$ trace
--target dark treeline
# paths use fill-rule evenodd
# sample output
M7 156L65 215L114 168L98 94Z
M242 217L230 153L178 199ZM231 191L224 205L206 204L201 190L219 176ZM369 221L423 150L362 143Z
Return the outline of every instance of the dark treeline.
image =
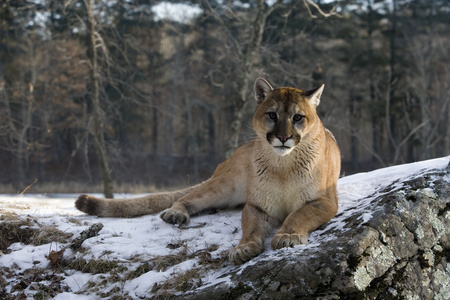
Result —
M448 155L450 151L450 6L448 0L348 0L325 3L310 0L265 2L261 0L226 1L170 1L180 4L170 18L164 18L155 10L164 1L136 0L8 1L0 2L0 184L11 184L19 189L37 178L41 182L75 181L91 184L106 178L105 191L114 182L164 186L192 184L211 175L216 165L238 146L253 138L251 119L255 104L253 100L253 81L262 75L275 87L288 86L309 89L325 83L325 90L318 110L326 126L335 134L342 151L343 173L347 174L397 164ZM193 9L197 13L189 18L185 13Z

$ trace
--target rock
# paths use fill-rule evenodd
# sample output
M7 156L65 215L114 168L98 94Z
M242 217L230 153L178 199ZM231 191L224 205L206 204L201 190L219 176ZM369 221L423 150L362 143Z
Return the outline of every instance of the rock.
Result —
M98 223L91 225L88 229L80 233L80 236L78 237L71 243L70 248L73 250L78 250L81 246L84 241L88 239L98 235L99 231L103 228L103 224L101 223Z
M430 171L415 174L402 184L396 183L380 192L364 210L357 210L344 219L343 230L336 230L331 226L325 225L319 230L318 237L324 237L316 247L298 247L282 250L271 256L262 255L240 268L230 269L220 276L229 280L202 288L183 295L173 296L174 299L362 299L450 299L450 164L446 169Z

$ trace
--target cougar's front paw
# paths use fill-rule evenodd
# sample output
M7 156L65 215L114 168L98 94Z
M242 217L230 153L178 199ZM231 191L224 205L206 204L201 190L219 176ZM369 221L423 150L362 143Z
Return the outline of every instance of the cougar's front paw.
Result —
M249 242L244 244L236 246L236 247L232 249L229 255L229 259L232 264L237 265L242 264L248 261L254 257L258 255L264 251L264 246L259 244L256 242Z
M280 234L276 234L272 240L271 245L274 250L275 250L287 247L293 247L297 245L304 244L308 244L307 235L305 234L299 234L295 233L291 234L284 233Z
M169 209L165 211L160 215L161 219L170 224L187 225L190 221L190 217L187 211L185 210L177 209L173 208L169 208Z

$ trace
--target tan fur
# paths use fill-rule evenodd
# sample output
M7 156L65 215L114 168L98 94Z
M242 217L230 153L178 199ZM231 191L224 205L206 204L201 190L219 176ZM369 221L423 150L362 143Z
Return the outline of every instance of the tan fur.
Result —
M335 216L338 208L336 186L340 171L340 152L332 133L325 129L317 115L316 108L320 101L323 86L311 91L304 91L292 88L282 88L274 89L263 78L258 78L255 83L255 98L258 103L253 120L253 126L258 136L255 140L238 148L231 157L219 165L211 178L200 184L187 189L169 193L154 194L140 198L115 200L109 199L100 199L86 195L81 195L76 202L76 207L86 213L100 216L119 217L128 217L154 213L165 210L160 216L166 222L176 224L188 224L192 215L209 209L232 207L245 203L242 215L242 240L230 253L230 261L234 264L241 264L260 254L264 249L264 239L275 227L281 224L271 243L273 250L307 243L307 237L309 233Z

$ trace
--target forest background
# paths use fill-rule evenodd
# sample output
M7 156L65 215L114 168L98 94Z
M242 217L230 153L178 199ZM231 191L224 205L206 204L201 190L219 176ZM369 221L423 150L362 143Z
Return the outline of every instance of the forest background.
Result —
M259 76L265 77L274 87L291 86L307 90L325 83L325 90L318 111L326 127L334 133L342 152L342 174L349 174L385 166L444 156L450 154L450 5L448 0L354 0L332 1L295 0L275 1L252 0L232 1L170 1L172 10L165 14L161 12L168 2L135 0L3 0L0 4L0 193L18 193L29 187L36 192L103 192L109 197L114 192L142 192L196 183L210 176L217 165L237 147L253 138L251 120L254 109L253 82Z

